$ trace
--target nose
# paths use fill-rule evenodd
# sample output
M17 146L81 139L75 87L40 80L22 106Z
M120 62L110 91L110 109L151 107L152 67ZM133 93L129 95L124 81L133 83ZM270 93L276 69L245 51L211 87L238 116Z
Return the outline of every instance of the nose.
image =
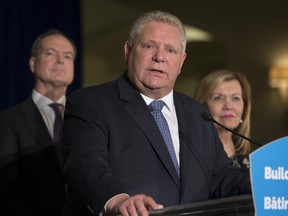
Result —
M165 60L165 58L164 51L160 49L156 49L154 55L153 56L153 60L156 62L164 62Z
M60 54L58 54L57 57L57 63L63 64L64 62L63 58L65 57Z
M229 109L233 108L232 107L232 101L229 99L227 98L225 99L224 108Z

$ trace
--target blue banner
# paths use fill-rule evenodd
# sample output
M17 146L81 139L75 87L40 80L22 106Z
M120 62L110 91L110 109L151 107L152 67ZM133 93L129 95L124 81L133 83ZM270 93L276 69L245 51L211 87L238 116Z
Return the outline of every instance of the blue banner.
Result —
M252 188L252 192L255 209L255 215L262 216L268 215L270 216L274 216L288 215L288 137L284 137L269 143L250 154L250 171Z

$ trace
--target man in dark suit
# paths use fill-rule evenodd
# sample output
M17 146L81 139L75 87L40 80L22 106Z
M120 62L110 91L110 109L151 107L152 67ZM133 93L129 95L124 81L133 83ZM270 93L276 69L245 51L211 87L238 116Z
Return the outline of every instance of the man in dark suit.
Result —
M148 210L152 210L175 205L251 192L249 177L243 175L239 170L232 167L230 161L224 151L213 124L208 122L201 118L202 112L208 112L206 108L198 103L193 99L172 89L186 57L185 51L186 43L186 35L181 21L169 13L158 11L152 11L141 16L133 25L129 39L124 46L127 71L118 79L101 85L80 90L75 92L67 99L63 137L64 175L67 181L69 195L65 206L64 215L84 215L97 214L102 211L110 215L148 215ZM173 145L174 161L166 145L172 141ZM165 105L160 113L154 108L155 104ZM158 123L162 114L165 118L164 122ZM153 117L157 111L159 117ZM169 129L164 125L165 119ZM171 141L165 139L170 135Z
M74 73L74 61L76 53L76 48L73 41L66 37L62 32L52 29L41 35L36 39L33 45L29 62L29 66L35 78L35 86L31 96L25 101L13 107L1 112L0 119L0 215L53 216L62 215L66 195L65 192L65 183L62 172L62 165L59 147L60 141L55 141L57 132L54 129L54 122L56 114L50 104L57 103L60 108L58 113L63 112L64 107L66 100L66 89L73 79Z

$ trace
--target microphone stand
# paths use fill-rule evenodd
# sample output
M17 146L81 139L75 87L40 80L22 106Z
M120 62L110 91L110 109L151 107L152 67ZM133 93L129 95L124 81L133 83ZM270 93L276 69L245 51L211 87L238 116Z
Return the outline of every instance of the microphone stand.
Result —
M247 140L252 143L258 146L258 147L262 147L262 145L258 143L243 135L239 133L235 132L235 131L228 128L218 122L213 118L212 117L212 116L207 113L202 113L202 118L204 118L204 120L213 122L215 123L226 130L242 138Z

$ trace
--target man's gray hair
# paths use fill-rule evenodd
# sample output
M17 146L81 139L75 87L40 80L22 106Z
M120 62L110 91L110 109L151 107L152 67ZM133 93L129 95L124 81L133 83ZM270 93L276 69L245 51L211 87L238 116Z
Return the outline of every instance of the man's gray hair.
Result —
M175 26L179 29L181 36L181 43L183 50L185 53L187 41L186 34L183 24L180 19L173 15L167 12L157 10L145 13L141 16L133 23L130 34L129 43L130 46L133 46L137 37L143 28L146 23L154 21L158 22L167 23Z

